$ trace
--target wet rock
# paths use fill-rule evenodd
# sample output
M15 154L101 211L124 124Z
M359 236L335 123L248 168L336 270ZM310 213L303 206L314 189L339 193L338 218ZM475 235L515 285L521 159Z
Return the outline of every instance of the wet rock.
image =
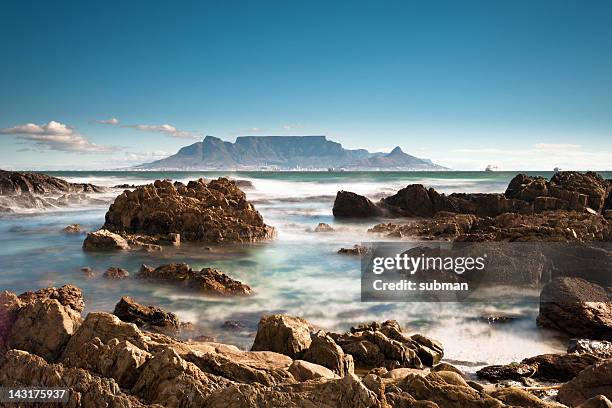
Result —
M266 225L261 216L234 182L224 178L220 178L207 183L203 180L191 181L186 185L178 182L173 183L167 180L158 180L151 184L139 187L132 191L126 191L117 197L107 212L104 228L120 234L141 234L162 240L170 234L180 234L181 239L185 241L212 242L251 242L273 238L275 229Z
M312 341L309 347L302 355L303 360L320 365L329 369L337 375L342 376L354 372L354 364L352 356L343 352L342 348L337 345L332 338L322 331L319 331L311 336Z
M332 212L335 217L358 218L365 218L378 216L382 214L382 210L367 198L351 192L345 191L339 191L335 199Z
M80 233L82 232L81 225L79 224L72 224L67 226L62 229L63 232L71 234L76 233Z
M176 330L178 330L180 325L178 317L174 314L157 307L144 305L139 304L130 297L124 295L116 305L113 314L121 319L122 321L136 324L139 327L147 328L153 326Z
M333 232L334 230L335 229L328 224L324 223L320 223L316 226L318 227L315 227L314 232Z
M338 378L338 375L331 370L321 365L306 361L302 360L294 360L288 370L292 374L296 380L300 382L320 378L326 378L331 379Z
M309 322L301 318L282 314L263 316L259 323L257 333L251 351L271 351L287 355L292 358L297 358L304 351L310 347L312 341L310 334L312 327Z
M52 299L37 300L24 306L19 310L7 340L9 348L24 350L42 357L46 360L52 362L57 359L65 345L81 323L80 313L76 312L70 308L62 305L58 300Z
M476 375L480 378L485 379L491 382L497 382L505 380L510 380L519 381L525 377L531 377L537 372L537 368L530 364L518 363L513 363L506 365L493 365L485 367L477 371Z
M612 339L612 299L607 291L603 287L580 278L563 277L555 279L545 286L540 296L540 310L537 321L540 326L558 330L574 336L581 336L593 339Z
M227 330L236 331L243 330L247 328L247 325L243 322L235 320L228 320L223 323L222 327Z
M602 395L608 399L612 399L612 360L604 360L601 362L593 365L583 370L573 379L561 386L558 395L558 400L562 403L573 407L584 403L589 399L597 396Z
M347 255L359 256L366 253L368 248L362 245L355 244L352 248L342 248L338 250L338 254Z
M107 279L123 279L129 277L129 271L119 267L110 267L104 272L103 277Z
M583 339L571 339L569 343L567 353L576 353L583 354L588 353L603 359L607 359L612 358L612 342L606 341Z
M32 194L35 195L44 195L54 193L92 193L106 191L103 187L96 186L92 184L78 183L70 183L62 179L50 176L40 173L16 172L0 170L0 195L6 196Z
M247 296L252 294L252 289L247 285L230 277L223 273L215 269L209 268L205 268L200 271L195 271L188 265L184 263L163 265L154 269L145 265L142 266L136 277L140 279L146 279L160 281L168 281L200 292L204 294L218 296Z
M113 250L129 250L130 246L124 238L119 235L105 229L101 229L94 232L88 233L83 245L84 250L94 251L98 250L102 251Z

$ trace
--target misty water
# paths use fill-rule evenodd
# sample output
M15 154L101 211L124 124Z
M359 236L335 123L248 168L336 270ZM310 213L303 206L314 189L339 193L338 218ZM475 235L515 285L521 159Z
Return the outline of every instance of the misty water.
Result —
M61 229L76 222L90 231L101 227L109 203L122 191L115 189L95 196L96 201L60 209L3 215L0 219L0 289L18 292L71 283L83 288L87 311L112 311L120 296L129 295L141 303L159 306L196 325L195 335L207 336L248 349L252 343L259 319L263 314L284 313L301 316L326 330L343 331L358 323L396 319L409 332L420 332L444 342L446 359L472 372L482 365L507 363L538 354L564 350L568 340L537 328L538 292L526 293L522 301L505 304L413 303L365 303L360 301L360 262L358 257L337 255L338 248L378 239L365 231L379 221L341 222L333 219L331 210L336 192L340 190L354 191L376 200L412 183L421 183L442 192L503 192L514 173L496 172L375 172L316 173L228 172L54 172L50 174L75 182L87 182L110 187L119 184L142 184L164 177L180 181L221 176L252 181L254 188L246 190L247 196L261 213L266 223L277 228L278 236L274 241L245 245L184 244L178 248L165 247L160 253L131 252L87 253L81 250L84 234L65 234ZM135 274L143 263L154 266L171 262L186 262L194 268L214 267L251 286L256 294L247 298L214 298L180 290L171 284L142 282L133 278L115 281L103 279L102 274L109 266L123 267ZM518 315L518 319L508 323L491 325L479 319L482 313L500 312ZM315 233L311 230L321 221L334 226L334 233ZM225 321L239 321L239 327L225 328ZM80 270L87 266L95 270L92 278Z

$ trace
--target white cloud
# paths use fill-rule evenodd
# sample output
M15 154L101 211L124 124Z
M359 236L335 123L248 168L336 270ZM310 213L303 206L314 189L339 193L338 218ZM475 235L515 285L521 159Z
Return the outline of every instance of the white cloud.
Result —
M94 122L100 124L113 125L117 125L119 124L119 120L117 118L113 117L113 118L99 120L95 120Z
M147 132L162 133L172 137L179 138L185 138L198 139L202 137L202 134L198 132L186 131L180 130L173 126L169 124L154 125L140 124L134 125L123 125L123 127L136 129L137 130Z
M8 128L0 129L0 134L14 135L19 139L33 144L33 148L40 150L53 150L67 152L73 152L85 154L98 153L111 153L117 151L118 147L97 145L78 133L71 127L56 121L51 121L41 125L29 123Z

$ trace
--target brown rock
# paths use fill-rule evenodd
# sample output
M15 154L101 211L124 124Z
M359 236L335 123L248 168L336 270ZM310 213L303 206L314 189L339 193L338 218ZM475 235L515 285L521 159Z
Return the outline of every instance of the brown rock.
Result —
M612 360L605 360L587 368L582 371L573 379L561 386L558 395L558 400L563 403L570 406L577 406L583 403L589 399L598 395L602 395L608 399L612 399Z
M288 370L294 377L298 382L306 381L314 379L321 378L334 379L339 376L329 369L321 365L306 361L302 360L294 360Z
M10 333L12 327L17 316L18 310L24 305L15 294L11 292L5 291L0 293L0 357L7 349L7 339Z
M63 232L71 234L75 233L79 233L82 232L81 225L79 224L71 224L62 229Z
M612 403L609 399L602 395L598 395L589 399L583 403L578 406L578 408L612 408Z
M569 343L567 353L574 353L583 354L588 353L603 359L608 359L612 358L612 342L606 341L583 339L572 339Z
M171 329L178 330L180 325L178 317L174 313L167 312L158 307L142 305L136 302L131 297L123 296L116 305L113 314L121 319L122 321L135 324L139 327L148 327L153 326Z
M123 279L129 277L129 271L119 267L111 267L107 269L103 275L104 278L109 279Z
M129 245L125 239L119 235L105 229L101 229L94 232L88 233L83 245L84 250L94 251L101 250L99 251L114 250L128 250L130 249Z
M339 249L337 254L358 256L363 254L367 252L368 248L362 245L355 244L352 248L343 248Z
M379 216L383 211L367 198L351 192L345 191L339 191L335 199L332 212L335 217L358 218L366 218Z
M296 358L311 345L311 338L310 333L313 327L305 320L298 317L277 314L273 315L263 316L260 321L258 326L258 330L251 351L271 351L287 355L292 358Z
M84 306L84 301L81 289L73 285L65 285L59 288L52 287L40 289L40 290L32 292L25 292L19 295L19 300L24 303L32 303L38 300L55 299L62 305L67 307L79 313L83 312Z
M339 376L343 376L354 372L354 364L352 356L343 352L342 348L337 345L332 338L322 331L320 331L311 336L312 341L308 349L302 354L302 359L322 366L327 368Z
M334 230L335 229L328 224L324 223L320 223L316 226L318 227L315 227L314 232L333 232Z

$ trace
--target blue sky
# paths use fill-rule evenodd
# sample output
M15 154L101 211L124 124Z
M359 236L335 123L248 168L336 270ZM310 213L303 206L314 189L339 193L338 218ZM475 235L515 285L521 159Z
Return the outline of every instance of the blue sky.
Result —
M127 166L168 154L208 133L232 141L236 135L324 134L348 147L387 150L399 144L405 151L456 169L481 169L488 163L503 169L612 168L612 94L612 2L608 0L568 1L297 1L141 2L4 1L0 6L3 23L0 27L0 167L20 169L107 168Z

